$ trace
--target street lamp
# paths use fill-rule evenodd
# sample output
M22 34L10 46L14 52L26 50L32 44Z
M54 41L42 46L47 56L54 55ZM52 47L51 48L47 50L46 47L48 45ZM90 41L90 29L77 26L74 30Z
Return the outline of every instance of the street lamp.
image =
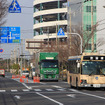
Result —
M82 54L82 47L83 43L81 35L77 33L69 33L72 35L77 35L80 39L81 43L80 48L80 54ZM70 48L71 48L71 47L70 46Z

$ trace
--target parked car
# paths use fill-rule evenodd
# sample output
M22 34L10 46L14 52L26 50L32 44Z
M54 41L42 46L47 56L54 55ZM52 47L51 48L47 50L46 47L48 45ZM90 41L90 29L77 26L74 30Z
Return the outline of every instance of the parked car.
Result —
M0 69L0 76L1 76L5 77L5 69Z
M29 71L28 70L24 70L23 72L22 70L22 75L24 75L29 78Z
M33 80L33 77L37 74L35 72L35 68L32 68L31 71L31 76Z

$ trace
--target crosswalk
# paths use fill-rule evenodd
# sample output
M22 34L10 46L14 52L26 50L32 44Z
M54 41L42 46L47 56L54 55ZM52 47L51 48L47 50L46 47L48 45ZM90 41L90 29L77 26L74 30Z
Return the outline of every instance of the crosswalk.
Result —
M50 89L20 89L16 90L18 89L8 90L0 90L0 93L10 92L14 93L13 92L15 93L16 92L59 92L57 91L61 92L70 91L70 89L63 89L65 88L58 89L54 89L48 88Z

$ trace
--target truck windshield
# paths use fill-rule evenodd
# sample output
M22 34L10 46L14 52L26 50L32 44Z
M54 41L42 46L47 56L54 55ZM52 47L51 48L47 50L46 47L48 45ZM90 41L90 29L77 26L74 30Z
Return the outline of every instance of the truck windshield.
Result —
M82 74L91 75L105 75L105 62L97 61L83 61L82 64Z
M41 62L41 67L44 68L58 68L58 61L56 60L45 60Z

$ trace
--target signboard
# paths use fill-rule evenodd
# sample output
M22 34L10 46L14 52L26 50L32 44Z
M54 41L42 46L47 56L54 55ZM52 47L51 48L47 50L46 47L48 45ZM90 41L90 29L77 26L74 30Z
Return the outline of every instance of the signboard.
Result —
M20 7L18 2L16 1L18 0L13 0L10 6L9 7L9 11L8 9L9 13L21 13L21 7Z
M0 43L20 43L20 27L0 27Z
M4 50L2 49L0 49L0 53L3 53Z
M60 28L57 34L57 36L65 36L65 34L63 30L61 29L63 28Z

